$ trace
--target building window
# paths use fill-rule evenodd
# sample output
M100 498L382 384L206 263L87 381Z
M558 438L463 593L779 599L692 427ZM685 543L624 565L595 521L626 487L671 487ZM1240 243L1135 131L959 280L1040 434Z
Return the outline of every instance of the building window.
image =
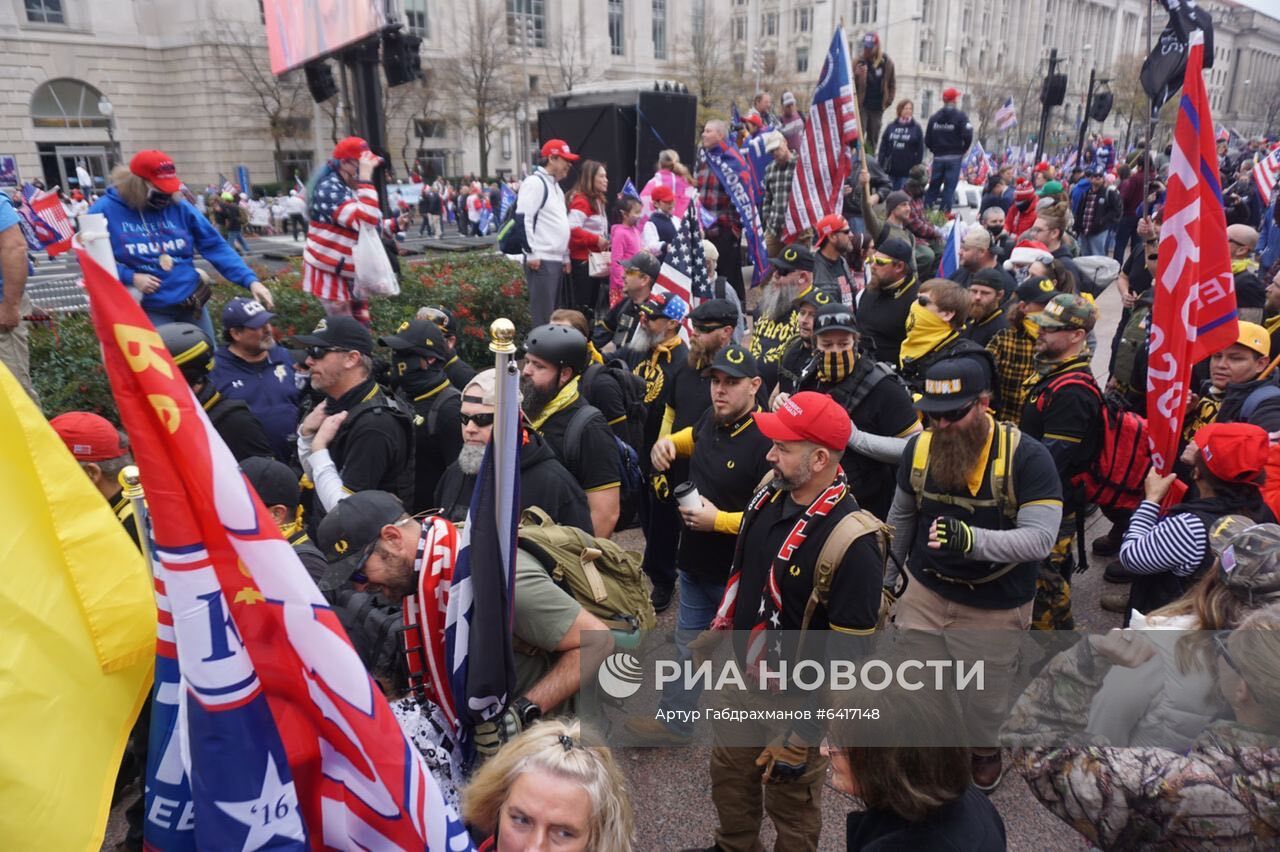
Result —
M33 23L56 24L66 24L65 20L62 0L25 0L25 8L28 21Z
M703 37L705 33L705 25L706 9L705 0L695 0L693 9L692 28L693 38L698 39Z
M876 22L877 18L878 4L878 0L855 0L854 7L854 15L855 23L865 24Z
M933 7L932 0L921 0L920 21L923 25L929 23L932 19L932 15Z
M734 54L732 60L735 74L741 75L745 73L745 57L741 54Z
M798 8L793 11L793 31L800 33L809 32L812 26L813 16L813 12L812 8L807 6Z
M405 19L408 30L424 39L430 38L430 30L427 6L428 0L404 0L404 7Z
M804 73L808 71L809 59L809 49L806 47L798 47L795 51L795 69L796 73Z
M30 110L33 123L36 127L91 128L108 128L110 119L99 111L98 105L103 95L97 90L80 81L68 78L58 78L41 85L33 93Z
M733 19L733 39L736 41L745 41L747 37L747 19L743 16L738 16Z
M500 137L501 154L504 159L511 159L513 148L513 138L511 129L502 129Z
M312 152L308 150L284 150L279 153L277 161L278 167L277 177L280 183L287 186L293 186L295 178L305 183L308 179L312 166Z
M667 58L667 0L652 0L652 33L654 58L661 60Z
M541 48L546 46L546 23L545 0L507 0L507 43L514 46L533 47ZM427 0L420 0L424 5Z
M764 36L769 37L777 36L778 22L778 13L761 14L761 31Z
M439 120L415 118L414 125L417 137L422 138L443 138L446 134L445 123Z
M928 89L924 89L920 96L920 104L921 108L920 113L922 117L932 115L932 104L933 92Z
M608 0L608 25L610 41L611 54L615 56L625 56L624 37L624 5L623 0Z

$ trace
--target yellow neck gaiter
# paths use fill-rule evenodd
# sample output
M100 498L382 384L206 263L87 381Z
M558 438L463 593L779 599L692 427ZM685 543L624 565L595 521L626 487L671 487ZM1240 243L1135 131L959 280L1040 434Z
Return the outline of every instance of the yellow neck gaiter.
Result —
M906 324L906 337L901 346L900 355L901 363L905 364L910 360L918 359L957 334L948 323L924 306L917 302L912 304Z
M672 351L680 346L682 341L678 334L667 340L656 344L649 359L651 363L656 364L661 358L670 361L672 357Z
M1038 338L1040 330L1040 326L1030 317L1024 316L1021 321L1023 329L1027 336L1034 340Z
M602 355L596 348L592 342L588 341L588 349L589 361L592 363L603 364L604 360Z
M1240 258L1231 260L1231 270L1234 276L1247 271L1251 271L1258 268L1258 264L1250 258Z
M532 419L530 424L535 431L540 431L544 423L553 415L569 406L579 397L579 377L574 377L570 382L566 384L536 418Z

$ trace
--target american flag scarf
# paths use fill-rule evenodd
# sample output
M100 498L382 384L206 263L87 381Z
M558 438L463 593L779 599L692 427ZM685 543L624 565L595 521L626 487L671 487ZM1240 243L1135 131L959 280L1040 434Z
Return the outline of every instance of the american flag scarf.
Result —
M838 468L835 480L806 509L796 521L773 560L759 606L756 623L750 630L746 658L748 672L757 672L760 662L768 658L777 661L781 654L781 640L769 641L768 630L781 630L781 592L777 581L778 571L784 571L813 528L827 516L848 491L846 476L842 468ZM774 499L780 490L773 483L758 492L746 508L736 548L732 571L723 597L711 625L712 630L731 630L739 592L746 531L764 506Z

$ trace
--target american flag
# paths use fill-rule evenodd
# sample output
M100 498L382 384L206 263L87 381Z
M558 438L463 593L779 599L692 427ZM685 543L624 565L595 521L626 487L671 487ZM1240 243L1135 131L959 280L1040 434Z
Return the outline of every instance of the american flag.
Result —
M1005 101L996 111L994 115L994 119L998 130L1005 131L1017 125L1018 122L1016 108L1012 97L1008 97Z
M1280 145L1262 159L1255 166L1252 173L1257 190L1264 206L1269 206L1273 192L1280 174Z
M965 158L962 164L962 170L971 184L984 185L990 173L990 161L984 149L979 141L975 141L969 153Z
M46 250L50 258L70 249L75 230L58 196L58 187L42 191L30 184L24 184L22 188L24 203L18 212L22 215L42 249Z
M695 308L701 301L712 297L712 283L706 268L706 259L702 245L702 233L695 205L690 204L680 222L675 239L669 244L656 283L661 287L679 296Z
M851 69L844 30L842 25L835 32L814 93L793 179L785 222L785 238L789 240L802 231L815 225L823 216L838 210L841 188L852 167L849 148L859 137Z

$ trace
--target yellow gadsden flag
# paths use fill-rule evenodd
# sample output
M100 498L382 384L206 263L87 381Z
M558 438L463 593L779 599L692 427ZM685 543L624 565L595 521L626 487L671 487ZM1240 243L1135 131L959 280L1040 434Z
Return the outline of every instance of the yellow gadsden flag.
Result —
M96 850L102 845L114 782L128 736L150 686L154 662L156 609L147 565L106 503L8 369L0 363L0 599L0 845L7 849Z

